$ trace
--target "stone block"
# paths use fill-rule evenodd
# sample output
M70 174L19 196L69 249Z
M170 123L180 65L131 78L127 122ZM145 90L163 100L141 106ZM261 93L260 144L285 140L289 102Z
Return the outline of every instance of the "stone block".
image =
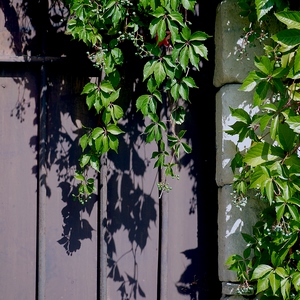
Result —
M220 87L227 83L240 83L245 79L248 74L248 72L254 68L253 58L257 55L263 55L263 47L259 45L256 47L246 47L247 56L242 59L239 59L240 50L243 46L242 42L243 28L249 25L248 19L240 17L239 13L241 10L236 0L225 0L218 5L216 14L215 31L215 69L213 82L216 87Z
M230 126L236 122L235 118L231 116L230 108L243 108L251 115L255 112L251 108L253 93L238 91L241 85L237 84L229 84L231 85L226 85L221 88L216 95L216 182L219 187L228 184L232 184L233 178L233 173L230 167L232 158L235 156L237 148L241 151L249 147L251 143L251 139L245 139L242 143L238 143L238 135L233 136L226 133L225 131L231 129Z
M218 194L219 213L218 211L218 245L219 251L218 255L219 273L219 277L220 281L229 282L237 282L236 272L229 270L225 264L229 256L236 254L242 255L246 245L246 243L242 237L241 232L245 233L252 234L252 227L258 219L258 215L262 210L265 204L254 197L251 197L248 201L246 206L241 210L234 205L232 201L232 185L227 185L219 189Z

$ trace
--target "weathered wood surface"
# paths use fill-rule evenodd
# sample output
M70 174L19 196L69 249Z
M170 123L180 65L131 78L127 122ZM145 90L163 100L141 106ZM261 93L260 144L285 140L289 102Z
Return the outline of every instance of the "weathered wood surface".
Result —
M36 247L37 191L36 175L34 171L37 165L37 153L35 147L37 138L36 105L37 88L34 74L26 72L15 74L7 74L2 70L0 80L0 168L1 172L0 187L0 288L2 299L24 299L24 295L29 299L34 299L36 291L35 283L36 279Z

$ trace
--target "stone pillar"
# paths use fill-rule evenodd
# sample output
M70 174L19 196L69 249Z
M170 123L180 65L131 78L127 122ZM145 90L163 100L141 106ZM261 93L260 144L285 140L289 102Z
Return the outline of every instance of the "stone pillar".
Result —
M240 9L236 0L225 0L220 3L217 9L216 15L215 38L216 51L215 56L215 61L214 84L219 90L216 95L216 181L219 189L218 198L219 207L218 214L218 242L219 254L218 258L219 268L219 279L222 283L222 299L238 300L247 299L242 295L238 295L237 290L238 284L235 272L228 270L225 264L228 257L233 254L242 254L246 244L242 237L241 232L252 233L252 227L255 223L257 219L257 214L260 209L257 201L250 199L247 205L242 211L233 205L231 194L232 190L233 174L230 167L231 160L234 156L236 152L237 142L238 137L229 135L224 132L236 121L230 115L230 111L229 107L236 108L244 108L251 114L252 93L238 91L244 78L248 75L248 72L254 68L253 59L255 55L261 55L263 51L262 47L247 48L247 56L239 60L239 55L242 44L243 27L247 26L247 19L242 19L239 15ZM250 145L250 139L238 145L240 150Z

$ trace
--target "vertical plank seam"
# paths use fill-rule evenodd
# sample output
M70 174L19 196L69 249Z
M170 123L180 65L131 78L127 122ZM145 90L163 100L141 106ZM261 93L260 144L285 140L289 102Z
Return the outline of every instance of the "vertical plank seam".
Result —
M41 75L41 84L39 104L39 147L38 162L39 166L38 183L38 225L37 247L38 245L37 254L37 262L38 266L37 275L37 300L45 300L45 278L46 274L45 265L45 254L46 248L45 233L45 229L46 201L46 191L45 187L41 183L44 178L42 177L46 176L45 164L46 160L47 130L47 100L46 96L47 90L47 82L45 65L42 63L40 77Z
M107 155L104 155L101 160L101 167L99 187L99 199L98 230L98 266L99 270L98 275L98 300L107 300L107 246L105 240L105 229L104 224L101 222L106 219L107 215Z

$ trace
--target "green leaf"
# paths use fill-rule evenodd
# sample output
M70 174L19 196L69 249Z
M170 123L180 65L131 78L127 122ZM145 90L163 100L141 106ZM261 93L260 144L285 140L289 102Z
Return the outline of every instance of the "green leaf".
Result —
M149 106L151 113L156 113L157 106L157 102L155 101L153 97L150 97L149 104Z
M281 218L282 218L285 211L285 204L276 204L276 216L277 222L280 222Z
M165 9L164 11L163 7L159 6L152 14L155 18L159 18L164 16L165 14Z
M289 211L291 215L294 220L299 221L300 219L299 213L297 208L293 205L287 205Z
M194 9L194 8L196 1L186 0L181 0L181 2L183 6L186 10L190 10L193 11Z
M300 116L290 116L292 117L288 117L290 118L286 120L286 122L289 126L295 133L300 134Z
M197 31L195 32L190 36L190 40L191 42L194 41L203 41L210 37L212 37L204 32L201 31Z
M141 96L137 99L136 104L137 109L142 111L143 115L148 115L148 103L150 100L150 95L143 95Z
M240 86L239 90L249 92L253 90L256 86L264 77L257 75L259 74L255 71L250 71L248 75L243 82L241 88Z
M124 131L120 129L117 125L113 124L111 124L107 126L107 131L110 133L114 135L118 135L122 133L124 133Z
M292 276L292 283L294 286L296 291L299 291L300 289L300 272L295 272L297 273L293 273Z
M183 83L179 85L179 94L184 100L188 100L189 98L189 89L187 85Z
M182 50L180 51L179 60L180 64L182 67L184 71L185 71L189 61L188 48L187 46L184 46Z
M157 88L157 84L154 78L151 77L147 82L147 88L150 93L153 93L156 88Z
M274 69L272 75L273 78L281 79L281 78L285 77L288 71L288 68L287 68L278 67Z
M156 99L160 102L162 103L163 99L162 98L162 93L161 95L160 91L156 90L153 92L153 95L155 98Z
M271 88L271 84L267 80L263 80L257 84L257 87L254 94L253 103L254 107L258 106L262 105L261 104L265 99L270 88Z
M266 278L258 279L257 284L257 291L255 292L260 293L266 290L267 288L268 290L269 284L269 279L267 276Z
M254 167L263 163L271 161L278 160L282 159L284 156L284 152L280 149L270 145L270 144L261 142L254 145L254 146L249 149L244 158L244 162Z
M181 25L183 28L185 25L183 19L183 18L182 14L176 11L172 11L168 16L174 21L175 21Z
M294 62L291 67L288 75L287 76L288 78L295 79L299 79L300 77L300 51L299 49L300 47L298 47L294 60Z
M278 267L275 269L275 273L277 274L282 278L284 278L288 276L288 274L284 268L282 267Z
M109 133L108 135L109 139L109 147L117 153L118 153L119 140L118 139L116 136Z
M173 111L171 115L176 124L182 124L184 121L186 113L185 109L181 106L178 107Z
M188 51L190 63L199 71L199 63L200 59L199 58L194 51L193 47L189 46L188 47Z
M288 29L294 28L300 30L300 12L298 11L283 11L281 12L275 13L275 15L279 21L280 21L286 25Z
M90 160L90 164L92 168L98 172L100 172L100 166L99 159L98 157L93 155L94 156L91 156Z
M300 199L293 197L292 197L288 199L287 202L288 203L294 204L298 206L299 208L300 206Z
M270 285L272 289L273 294L275 295L275 294L280 287L280 281L278 277L275 272L271 272L269 276L269 279Z
M285 123L283 124L279 123L278 128L278 141L283 149L283 150L287 152L291 151L294 147L294 143L296 135L295 134L289 126Z
M255 66L262 72L267 75L271 74L273 70L273 66L274 62L271 63L270 59L266 56L258 57L256 56L254 60Z
M88 94L86 98L86 103L88 107L89 111L92 108L95 103L96 99L98 93L94 92L92 92Z
M123 56L122 51L118 48L114 48L111 50L111 54L114 59L115 63L118 64L122 64L123 62Z
M264 276L266 274L272 271L274 269L270 266L265 264L262 264L258 266L254 269L251 279L251 280L255 280L260 278Z
M108 136L104 135L102 139L102 153L106 153L110 148L109 147L109 143Z
M184 44L180 44L176 43L173 48L172 53L172 57L173 61L176 61L179 56L181 50L184 46Z
M109 99L109 103L114 102L119 98L120 90L120 88L117 90L112 91L112 93L110 95L108 101Z
M271 138L274 140L276 139L277 131L278 133L278 128L280 123L279 122L279 115L276 115L275 118L272 119L270 129Z
M88 164L90 160L90 155L88 154L83 154L80 158L80 164L81 168L85 168L83 167Z
M243 261L243 257L239 256L241 255L234 254L234 255L229 256L225 263L225 265L232 265L239 261Z
M186 143L182 142L181 145L184 151L184 152L188 154L192 152L192 148L188 145Z
M289 299L289 297L291 290L291 285L290 278L286 278L281 281L281 293L284 300L287 299Z
M265 115L267 114L263 115L260 119L259 126L260 124L260 131L263 132L264 132L267 126L272 118L272 115Z
M243 238L247 243L248 244L254 244L256 243L256 239L252 236L246 233L244 233L242 232L241 234Z
M251 247L247 247L243 252L243 256L245 259L249 258L251 254L251 249L252 251Z
M109 81L102 81L100 85L100 89L105 92L108 93L115 91L113 86L112 85Z
M266 181L265 186L266 195L270 203L271 205L274 197L274 187L273 183L271 179L270 179Z
M102 113L102 120L105 125L106 125L111 122L112 117L111 112L112 111L108 108L105 108Z
M94 144L95 142L95 149L97 153L100 152L101 149L103 145L103 139L104 135L101 135L103 136L99 136L96 140L95 138Z
M152 61L148 61L144 66L143 71L143 81L149 77L154 71L155 65L159 62L155 60L150 60Z
M99 127L95 127L97 128L94 128L91 135L92 139L94 139L94 140L98 138L98 137L104 133L104 132L103 128Z
M182 30L181 35L184 39L184 40L188 41L189 40L191 35L191 31L189 27L185 26Z
M177 11L179 4L179 0L171 0L171 7L173 11Z
M108 107L108 105L109 105L111 101L110 100L110 94L103 91L102 91L100 95L102 103L102 104L104 107Z
M166 32L167 28L166 26L166 22L164 18L163 18L158 22L157 27L157 43L161 42L162 41L163 41L166 36Z
M171 94L175 102L177 99L178 101L179 95L180 97L179 93L179 89L180 85L177 83L175 83L171 88Z
M239 121L240 121L248 125L251 123L251 118L249 114L244 109L238 108L234 109L234 108L229 107L232 116Z
M257 17L259 21L263 16L264 16L273 8L274 4L274 0L255 0L256 9L257 13Z
M208 51L206 47L207 46L205 46L201 43L197 41L193 41L192 43L191 41L191 46L192 46L195 53L196 53L207 60L208 60L207 53L208 55Z
M82 92L80 93L83 94L88 94L92 92L98 88L98 86L94 83L88 82L90 83L87 83L84 87Z
M158 86L163 82L166 77L166 75L163 64L161 61L158 61L156 65L155 64L154 73L154 77L156 81Z
M300 44L300 29L288 29L281 31L271 37L276 42L284 46L294 47Z
M87 134L85 134L80 138L79 143L82 149L83 152L86 148L88 144L88 141L89 139Z
M270 178L269 175L264 172L262 167L261 166L257 166L259 167L256 167L251 175L250 180L250 188L254 189L258 187L263 187L266 181Z
M116 120L119 120L124 114L123 110L120 106L116 105L114 105L113 108L113 115Z
M182 78L182 82L186 83L187 86L193 88L197 88L197 87L193 78L189 76L184 77Z
M80 181L85 181L85 178L81 173L75 172L74 178Z

